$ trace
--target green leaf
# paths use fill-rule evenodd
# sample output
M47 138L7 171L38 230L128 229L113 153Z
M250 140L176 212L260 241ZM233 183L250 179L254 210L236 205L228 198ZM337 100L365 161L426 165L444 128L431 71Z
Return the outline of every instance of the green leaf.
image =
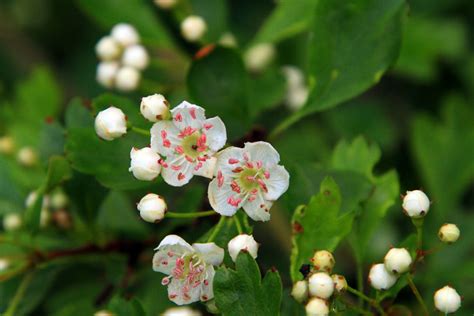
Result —
M57 121L49 123L45 123L42 128L41 131L39 146L39 153L42 161L48 162L49 158L55 155L64 155L65 133L63 128Z
M251 315L274 316L280 314L280 308L282 293L282 286L280 277L278 272L273 270L269 270L262 281L259 269L254 259L247 253L242 252L238 255L235 266L235 270L224 267L218 269L215 275L213 284L216 304L224 316L244 316Z
M99 1L91 0L76 0L76 2L81 9L92 18L106 31L110 31L115 24L122 23L131 23L137 30L144 42L166 47L172 46L172 40L167 30L162 24L154 15L150 4L143 0L103 0Z
M118 296L114 296L108 305L108 310L112 312L118 316L145 316L146 314L141 304L137 299L133 299L128 301Z
M280 104L283 100L286 94L286 81L280 69L276 68L271 68L254 78L250 82L250 101L251 99L250 115L253 117L259 114L263 111L270 109Z
M340 215L341 203L341 196L339 188L335 181L331 177L326 177L321 184L319 193L311 198L307 206L302 206L296 209L292 219L292 224L294 232L292 239L293 246L291 256L291 275L293 282L301 279L299 270L301 265L309 262L314 253L315 249L322 249L330 251L334 251L339 243L351 230L354 216L354 212L347 212Z
M187 83L190 95L194 102L205 108L208 117L217 115L225 122L229 139L234 139L243 134L248 126L248 99L249 95L248 76L240 56L237 52L231 49L223 48L218 47L205 57L194 61L189 71L187 79Z

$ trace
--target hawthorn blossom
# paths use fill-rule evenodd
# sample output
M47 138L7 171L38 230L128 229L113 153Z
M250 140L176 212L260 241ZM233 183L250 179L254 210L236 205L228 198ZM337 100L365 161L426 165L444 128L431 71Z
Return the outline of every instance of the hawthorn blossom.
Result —
M283 166L278 165L280 158L278 153L269 143L263 142L257 142L253 143L245 143L244 148L230 147L222 151L217 155L216 176L211 182L208 189L208 195L210 203L213 209L220 214L226 216L232 216L241 206L252 220L261 221L267 221L271 218L269 211L274 201L278 199L288 188L289 182L289 174Z
M206 120L205 111L202 107L184 101L179 105L171 110L172 118L169 120L163 120L154 124L151 130L151 148L167 159L160 160L162 171L162 177L167 183L173 186L182 186L188 183L194 175L198 175L212 178L216 160L213 156L216 152L224 146L226 142L226 129L222 121L218 116Z
M215 273L214 267L222 263L224 256L224 250L213 243L195 243L191 246L187 242L177 235L167 235L155 250L158 250L153 257L153 270L168 275L162 279L162 285L168 285L168 296L170 300L179 305L188 304L198 301L208 301L214 297L213 288L213 280Z

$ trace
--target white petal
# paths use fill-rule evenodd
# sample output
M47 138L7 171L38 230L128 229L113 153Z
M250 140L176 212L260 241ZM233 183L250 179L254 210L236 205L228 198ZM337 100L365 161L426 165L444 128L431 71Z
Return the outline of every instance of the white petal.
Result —
M154 250L158 250L165 246L174 245L179 245L187 249L187 250L192 252L193 250L192 246L184 240L184 239L177 235L167 235Z
M211 207L218 213L224 216L231 216L236 213L239 207L233 206L227 202L229 197L231 197L234 193L230 188L230 186L225 184L219 188L218 181L215 177L210 183L208 189L208 197Z
M151 134L151 148L156 152L164 156L167 156L174 153L174 149L176 145L180 144L181 140L178 138L179 130L173 123L172 121L163 120L158 122L153 125L150 132ZM162 135L163 131L166 133L166 139L170 140L170 146L165 148L163 137Z
M168 156L169 158L165 162L169 165L165 168L162 168L162 176L166 183L172 186L179 187L184 185L188 183L193 176L194 164L189 162L182 156ZM171 166L179 166L179 170L174 170Z
M266 221L270 220L270 209L273 203L272 201L265 200L260 192L256 195L256 199L251 202L247 200L245 201L242 207L249 217L256 221Z
M194 287L190 286L190 291L186 293L189 295L185 297L183 289L186 284L186 279L180 279L172 278L170 283L168 286L168 293L169 299L178 305L183 305L192 303L200 300L201 288L200 286Z
M243 155L245 151L241 148L233 147L229 147L216 154L217 160L216 171L215 175L217 175L217 171L221 171L223 175L233 175L232 170L241 165L244 161ZM229 159L235 159L239 161L239 163L233 164L229 163Z
M223 260L224 256L224 249L223 249L218 246L213 242L209 243L195 243L191 246L195 249L195 251L200 254L206 263L217 266L221 264Z
M215 173L216 166L217 162L217 158L215 157L211 157L204 162L201 168L200 167L197 171L195 170L193 171L194 175L196 175L212 179Z
M170 275L176 264L176 259L186 253L193 253L194 251L191 245L190 245L180 237L176 235L167 235L155 250L158 250L154 255L152 262L152 266L154 271L160 272L165 274Z
M205 122L205 110L201 107L190 103L186 101L184 101L171 110L172 115L174 124L181 130L189 126L193 128L200 129L203 125L204 120Z
M225 144L227 140L226 129L224 124L222 120L218 117L212 117L214 118L207 119L204 123L204 130L207 137L207 143L210 149L215 152L222 148Z
M289 183L289 174L283 166L277 165L272 167L267 170L270 176L269 179L264 180L266 185L268 189L268 192L264 194L264 198L268 200L276 200L288 189Z
M280 161L280 157L277 151L273 147L273 146L266 142L258 141L260 142L245 143L244 150L248 153L250 157L249 157L251 161L262 161L264 166L268 167L272 166L276 164Z
M201 288L201 292L200 297L201 297L201 301L207 301L213 298L214 298L213 287L213 279L215 275L215 271L213 266L209 265L208 267L207 265L205 272L204 271L205 276L207 273L207 279L208 283L207 285L203 282L200 288ZM207 298L207 300L205 299L203 298Z

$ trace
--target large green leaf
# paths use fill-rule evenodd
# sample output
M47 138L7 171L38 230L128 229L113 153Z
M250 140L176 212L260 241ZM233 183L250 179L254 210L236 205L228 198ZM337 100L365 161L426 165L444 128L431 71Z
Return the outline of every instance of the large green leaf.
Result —
M341 203L341 196L339 188L335 181L331 177L326 177L321 184L319 193L312 197L307 206L301 206L296 209L292 219L293 231L292 241L293 245L291 256L291 275L293 282L301 279L299 271L301 265L309 262L314 253L315 249L322 249L332 251L336 248L339 243L351 230L354 217L354 212L346 212L340 215Z
M262 281L259 269L254 259L247 253L242 252L237 257L235 270L224 267L218 269L215 275L213 284L216 304L220 311L225 316L246 316L251 315L274 316L280 314L280 308L282 293L282 286L280 277L278 272L273 270L269 270Z

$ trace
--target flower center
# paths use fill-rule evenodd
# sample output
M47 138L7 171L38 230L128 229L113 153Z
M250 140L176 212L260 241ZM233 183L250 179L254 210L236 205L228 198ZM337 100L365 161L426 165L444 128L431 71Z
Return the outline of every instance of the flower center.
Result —
M194 131L189 134L182 137L181 146L184 155L185 155L193 159L195 159L202 155L201 154L207 150L206 139L206 135L198 131Z
M260 174L261 174L260 170L257 169L244 167L244 170L240 173L239 178L238 177L241 186L244 191L250 191L259 187L257 180L260 179Z

